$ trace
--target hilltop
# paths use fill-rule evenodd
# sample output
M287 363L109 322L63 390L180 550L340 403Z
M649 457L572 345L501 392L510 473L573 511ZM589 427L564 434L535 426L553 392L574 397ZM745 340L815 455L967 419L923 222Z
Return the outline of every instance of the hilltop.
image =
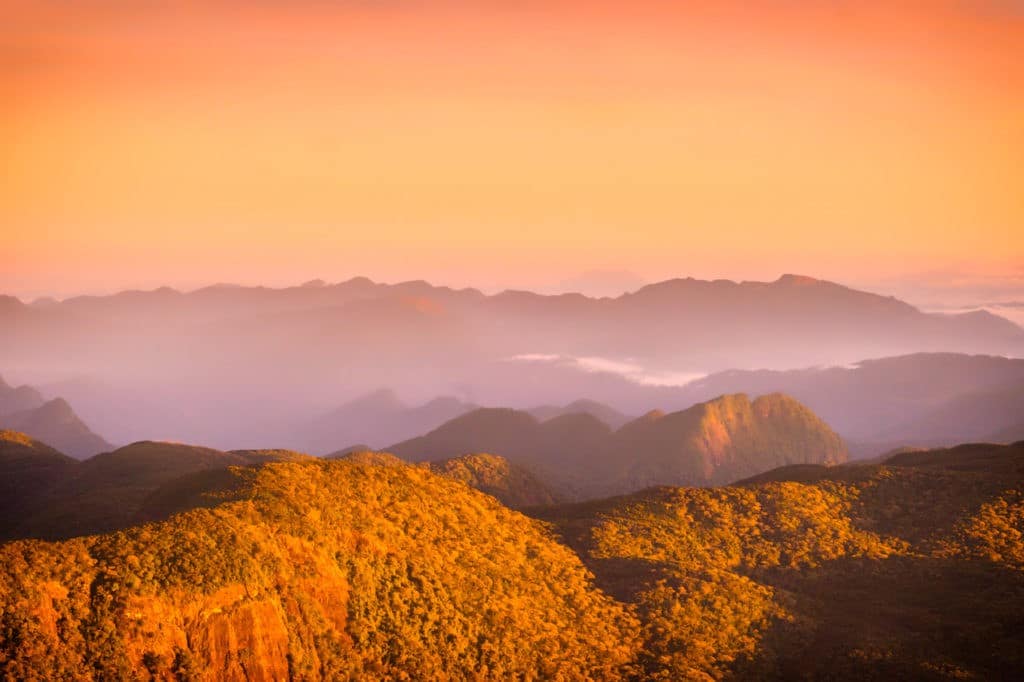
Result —
M428 462L421 462L417 466L423 467L439 475L462 482L470 487L497 498L504 505L514 509L553 504L560 501L556 495L532 473L524 468L510 463L504 457L483 453L479 453ZM332 458L364 464L382 466L409 466L406 461L388 452L379 452L362 449L340 454Z
M557 417L574 414L589 414L607 425L614 430L619 428L633 419L610 406L590 399L579 399L562 406L552 405L539 406L525 410L540 421L547 421Z
M847 460L846 448L838 435L809 409L794 399L781 394L763 395L751 401L744 393L720 397L679 412L662 415L655 413L630 423L614 434L614 451L634 454L623 459L630 462L621 475L633 489L656 485L722 485L741 476L788 464L809 463L836 464Z
M198 508L211 508L239 498L245 479L237 468L257 468L269 463L315 461L311 456L287 450L244 450L226 451L175 443L144 441L82 461L74 460L21 433L0 430L0 464L7 493L0 505L9 512L0 516L0 541L28 537L59 539L124 529L139 523L164 520L177 513ZM493 496L511 509L554 503L560 499L530 472L496 455L476 454L424 463L419 466ZM363 449L330 458L361 464L383 466L413 466L392 454Z
M524 468L512 464L502 457L486 454L473 454L424 464L430 470L440 475L460 481L475 489L495 497L505 505L514 509L554 504L559 501L557 496L552 492L535 476Z
M209 478L201 484L187 477L205 472L211 477L226 476L228 468L253 466L272 461L297 459L305 456L287 451L243 451L225 452L209 448L173 443L144 441L97 455L89 459L60 467L44 487L25 489L33 497L32 514L2 518L2 537L34 537L58 539L123 529L141 520L158 516L161 506L185 508L182 504L167 499L179 496L188 498L188 507L198 502L188 491L209 485ZM149 497L156 494L157 501L148 503ZM143 518L138 517L149 503Z

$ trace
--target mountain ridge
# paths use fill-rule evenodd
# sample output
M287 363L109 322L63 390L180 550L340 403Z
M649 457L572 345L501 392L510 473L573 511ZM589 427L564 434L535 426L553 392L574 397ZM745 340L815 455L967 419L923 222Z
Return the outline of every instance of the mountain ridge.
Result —
M652 399L657 383L679 384L688 376L746 367L786 368L847 364L868 357L886 357L921 351L1024 355L1024 329L992 317L931 314L890 298L815 279L785 276L773 282L670 280L613 298L509 292L490 295L414 281L390 285L358 280L313 287L213 287L180 294L162 290L70 299L60 303L0 313L0 357L27 376L61 373L58 382L73 376L95 377L112 388L61 393L113 442L129 442L154 435L230 448L273 442L322 454L359 441L378 447L402 440L401 434L375 439L356 433L337 435L317 444L298 441L311 415L328 413L345 401L385 385L401 396L453 395L470 405L562 405L583 396L635 415L658 405L678 410L685 404ZM133 412L130 421L110 418L123 408Z
M542 423L529 413L505 408L479 409L448 422L422 436L390 446L386 450L411 461L424 461L479 452L493 452L527 468L563 495L578 498L628 492L653 484L702 485L725 483L738 477L737 472L757 473L778 464L814 461L836 463L846 460L847 452L840 438L811 411L788 396L772 394L751 401L744 395L723 396L678 412L660 415L650 413L627 423L615 431L590 414L567 414Z

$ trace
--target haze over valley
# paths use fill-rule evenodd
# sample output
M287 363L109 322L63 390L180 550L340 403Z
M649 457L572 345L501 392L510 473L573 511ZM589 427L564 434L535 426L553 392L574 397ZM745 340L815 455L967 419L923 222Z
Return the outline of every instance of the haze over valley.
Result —
M656 409L678 410L725 393L790 392L824 414L843 436L859 441L891 442L903 438L936 444L929 434L913 432L910 422L945 399L1014 382L1020 367L1012 361L935 355L927 373L916 373L914 359L886 360L920 380L917 397L896 411L878 407L892 395L871 385L878 365L861 362L923 352L1024 356L1024 329L991 313L927 314L897 300L813 279L788 275L767 283L675 279L614 298L595 299L573 294L550 296L514 290L490 296L416 281L388 286L362 278L281 289L216 286L185 293L167 289L31 303L8 297L0 313L6 333L0 341L6 381L28 383L47 399L64 398L94 431L115 444L155 438L203 443L230 449L274 444L324 454L359 442L379 448L424 433L473 406L531 408L593 399L631 417ZM851 394L834 390L847 385L865 387ZM880 410L895 424L871 421ZM933 393L927 381L946 382ZM935 435L944 443L957 432ZM972 427L962 433L987 436Z

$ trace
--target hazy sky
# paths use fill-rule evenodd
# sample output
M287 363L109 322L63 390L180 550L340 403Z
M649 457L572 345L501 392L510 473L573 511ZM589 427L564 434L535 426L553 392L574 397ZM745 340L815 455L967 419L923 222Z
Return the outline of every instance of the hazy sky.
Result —
M754 280L794 271L851 283L955 287L957 281L1024 282L1024 9L1008 1L842 2L431 2L352 0L304 2L62 2L5 0L0 11L0 291L26 296L228 281L277 284L365 275L386 280L421 278L460 285L549 287L595 270L647 280L686 275Z

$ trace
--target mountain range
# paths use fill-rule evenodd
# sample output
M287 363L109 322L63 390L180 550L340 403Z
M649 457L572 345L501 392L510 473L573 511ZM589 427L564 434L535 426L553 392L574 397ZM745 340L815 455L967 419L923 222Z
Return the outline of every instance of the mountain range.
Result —
M119 530L141 523L161 520L188 509L215 506L230 498L236 485L243 480L235 471L254 470L273 462L313 461L317 458L297 452L277 449L225 451L185 444L147 441L135 443L81 461L71 458L24 434L7 430L0 432L0 471L3 475L4 497L0 504L0 541L27 537L49 539L60 539ZM447 459L441 459L417 465L493 496L507 506L517 508L556 503L560 498L529 471L498 456L480 453ZM361 451L334 458L360 463L414 466L390 454Z
M452 420L425 435L385 448L390 452L413 462L480 452L495 453L530 469L562 496L581 498L629 492L653 485L717 485L778 466L796 463L838 463L846 460L847 452L840 438L812 412L793 399L777 393L752 400L743 394L722 397L670 414L653 411L615 430L589 413L568 413L542 422L528 412L496 408L479 409Z
M612 404L588 398L520 408L541 421L571 414L590 414L614 430L632 419L628 414L641 414L654 409L678 411L725 394L781 392L799 399L844 437L852 457L869 457L905 445L934 447L975 440L1013 442L1024 437L1024 360L994 356L947 353L918 353L910 355L862 361L841 367L815 367L793 370L730 370L709 375L679 386L642 385L608 373L584 373L603 378L599 393L610 397ZM251 430L288 449L323 454L349 449L379 449L427 433L451 419L477 409L479 405L450 396L435 397L411 406L392 389L377 389L312 418L306 414L277 429L254 423ZM76 407L103 422L119 415L128 423L137 417L144 424L161 399L135 394L118 396L116 391L91 382L73 381L47 385L11 387L0 379L0 406L15 413L0 412L0 427L17 429L80 459L114 447L92 430L57 392L74 394ZM183 403L174 403L172 421L191 413L192 398L182 396ZM230 423L215 431L235 449L255 438L230 439ZM133 427L130 432L145 439L159 438L166 429ZM247 398L242 406L260 405L259 396ZM544 371L528 380L543 383ZM523 370L527 375L534 367L528 363Z
M834 464L844 461L847 453L840 439L809 410L785 395L767 395L751 401L744 395L727 396L672 414L650 413L615 430L588 413L568 413L542 422L529 413L507 409L477 409L447 422L425 435L394 446L386 453L355 450L330 456L334 459L377 464L414 463L492 495L511 508L522 508L638 490L655 484L715 485L787 464ZM141 441L77 461L24 434L6 430L0 441L0 466L5 467L15 513L0 521L0 538L34 537L56 539L114 531L144 521L160 520L176 512L217 502L207 494L220 490L231 468L257 468L272 462L308 460L310 456L289 450L222 450L169 442Z
M524 408L588 398L633 416L657 407L675 410L692 405L659 398L658 386L682 383L683 378L736 369L842 366L863 360L924 351L1024 355L1024 330L1007 320L984 312L956 314L925 313L902 301L811 278L787 275L771 282L667 280L615 298L590 298L576 294L549 296L515 290L489 295L470 289L457 290L417 281L388 285L357 278L339 283L283 288L213 286L186 293L164 289L26 303L7 296L0 305L0 358L50 397L65 397L94 429L116 443L155 437L206 443L226 449L287 442L312 419L384 386L418 406L442 395L468 405L503 405ZM291 446L328 451L371 439L343 433L345 441ZM762 391L745 387L716 393Z

